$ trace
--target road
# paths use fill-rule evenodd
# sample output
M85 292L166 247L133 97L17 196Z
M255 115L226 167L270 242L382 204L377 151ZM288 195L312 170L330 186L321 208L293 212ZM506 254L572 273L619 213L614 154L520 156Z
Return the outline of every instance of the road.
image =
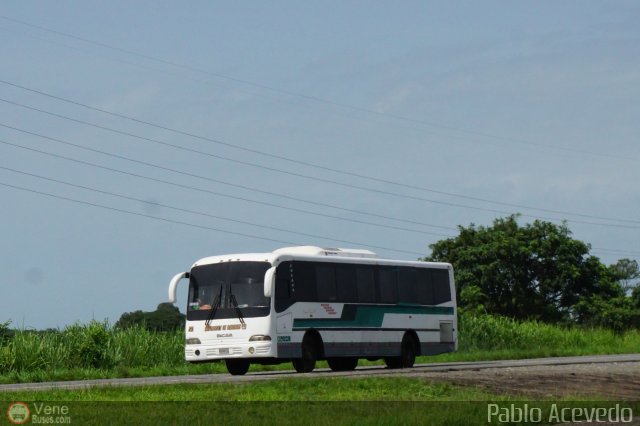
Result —
M333 372L327 369L318 369L311 373L300 374L293 371L282 371L250 373L244 376L233 376L226 374L214 374L134 378L106 379L33 383L6 384L0 385L0 392L34 390L65 389L79 389L100 386L131 386L160 385L186 383L200 384L211 383L237 383L278 379L292 379L306 377L347 377L370 376L405 376L418 377L423 374L438 372L453 372L469 370L479 371L490 369L503 369L523 367L558 366L597 364L635 363L640 362L640 354L581 356L497 361L459 362L421 364L411 369L393 370L380 366L361 367L349 372Z

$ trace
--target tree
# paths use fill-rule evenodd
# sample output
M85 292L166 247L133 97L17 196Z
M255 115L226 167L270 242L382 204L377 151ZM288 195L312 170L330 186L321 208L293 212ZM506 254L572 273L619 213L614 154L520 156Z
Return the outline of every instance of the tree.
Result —
M451 262L456 272L457 292L462 309L475 310L469 303L479 303L474 300L480 297L487 312L522 319L533 319L545 321L576 321L575 307L578 302L594 295L606 300L624 295L612 270L601 263L598 258L589 255L589 246L583 242L572 238L571 233L566 224L558 225L540 220L520 227L517 221L518 215L512 216L496 219L491 227L476 226L472 224L468 227L459 227L459 235L454 238L443 240L431 245L432 254L424 260Z
M640 282L640 268L637 261L624 258L617 261L617 263L611 266L612 271L615 275L622 288L625 293L632 291Z
M581 324L591 326L596 326L609 328L619 332L635 327L640 327L640 310L638 306L634 306L634 301L628 297L622 296L606 299L600 296L594 295L578 302L575 306L576 321Z
M144 312L140 310L125 313L121 315L120 319L116 322L115 327L120 329L124 329L136 326L140 326L152 331L172 331L184 327L185 321L185 316L179 312L179 309L170 303L160 303L155 311L149 312Z
M11 322L11 320L7 320L7 321L0 323L0 344L5 338L9 338L13 335L12 330L8 329Z

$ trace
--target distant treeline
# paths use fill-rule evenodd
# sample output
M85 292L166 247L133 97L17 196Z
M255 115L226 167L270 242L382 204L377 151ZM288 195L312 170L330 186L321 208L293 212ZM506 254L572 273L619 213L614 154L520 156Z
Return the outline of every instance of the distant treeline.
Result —
M149 312L144 312L139 310L122 314L120 318L115 324L116 329L125 329L136 326L142 327L151 331L164 331L169 332L184 328L185 322L185 315L180 313L179 309L171 303L160 303L155 311Z

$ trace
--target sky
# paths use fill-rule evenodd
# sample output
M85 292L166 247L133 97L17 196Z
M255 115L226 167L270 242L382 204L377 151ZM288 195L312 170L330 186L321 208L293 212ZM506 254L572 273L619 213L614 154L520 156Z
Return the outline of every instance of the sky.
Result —
M447 2L418 1L230 2L28 1L2 3L0 18L0 323L10 319L12 326L39 329L105 319L113 323L126 311L151 311L166 300L169 279L203 257L229 253L264 252L291 245L364 248L387 258L412 260L429 255L429 244L457 235L457 226L490 225L497 218L520 212L520 224L543 220L567 224L576 238L591 244L591 252L609 265L621 258L640 259L640 167L640 5L635 1ZM178 305L184 312L187 288L180 287Z

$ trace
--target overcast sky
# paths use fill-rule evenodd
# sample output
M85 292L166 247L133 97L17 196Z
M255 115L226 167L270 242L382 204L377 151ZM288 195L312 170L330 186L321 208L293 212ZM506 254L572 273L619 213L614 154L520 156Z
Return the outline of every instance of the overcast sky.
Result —
M106 2L4 2L0 18L0 235L0 322L11 319L13 326L32 328L59 327L92 319L116 321L124 311L151 310L166 300L168 280L200 258L216 254L269 251L292 244L367 248L389 258L414 259L429 254L428 245L457 233L457 225L490 225L495 218L522 212L521 224L540 218L558 223L566 219L575 237L593 245L592 252L608 265L623 257L640 259L640 167L640 7L637 2L424 2L200 2L114 1ZM186 286L180 288L180 308L184 310Z

